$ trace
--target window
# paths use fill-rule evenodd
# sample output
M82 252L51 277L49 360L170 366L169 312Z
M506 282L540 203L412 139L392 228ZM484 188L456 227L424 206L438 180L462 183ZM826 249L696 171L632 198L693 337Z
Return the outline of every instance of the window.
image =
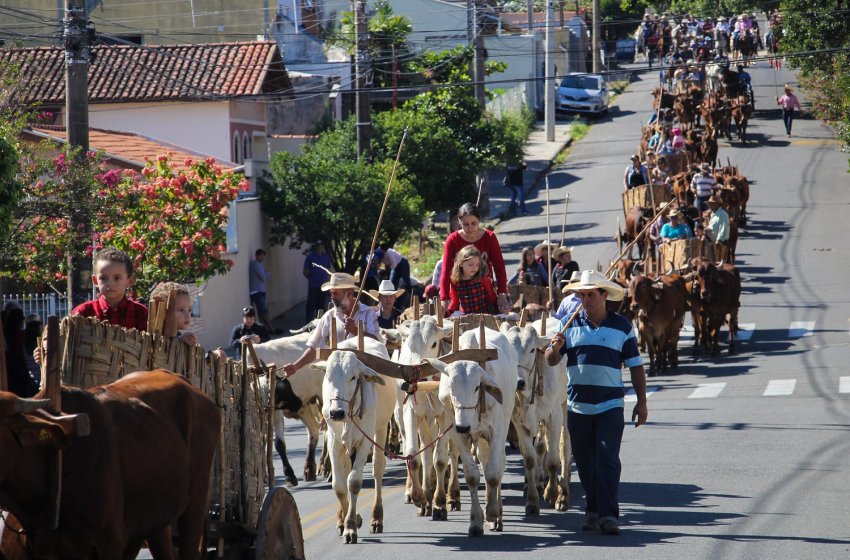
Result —
M240 135L237 131L234 136L233 149L233 162L239 164L243 162L241 150L242 144Z
M248 132L243 133L243 149L242 151L243 159L246 160L252 159L252 148Z

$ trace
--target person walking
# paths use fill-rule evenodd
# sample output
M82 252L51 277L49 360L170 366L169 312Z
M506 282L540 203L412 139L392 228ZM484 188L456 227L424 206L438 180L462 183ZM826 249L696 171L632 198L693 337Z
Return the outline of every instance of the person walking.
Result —
M567 328L568 317L562 318L560 331L553 337L545 355L549 365L556 365L567 355L568 395L568 415L567 422L573 453L586 499L585 520L581 530L598 530L607 535L620 534L618 494L621 470L619 454L624 428L624 388L621 371L622 364L629 368L632 385L637 399L631 417L636 427L646 423L648 415L645 374L632 325L625 317L606 309L607 298L622 298L624 289L597 271L584 270L573 289L581 300L583 309Z
M519 164L510 164L506 165L506 175L503 184L508 187L511 191L510 213L513 215L520 213L525 216L529 214L525 203L524 172L528 165L523 162Z
M783 121L785 125L787 137L791 138L791 133L794 115L794 109L797 108L802 116L802 111L800 101L794 94L790 85L787 83L784 87L784 95L776 98L777 104L782 107Z
M272 326L268 314L268 309L266 297L266 283L270 275L264 265L266 253L262 248L255 251L255 259L250 262L249 267L249 290L250 300L254 308L261 323L272 333L276 333L276 331Z
M321 290L322 284L327 281L329 275L332 270L331 260L322 241L317 241L311 245L311 249L305 259L302 272L308 283L308 290L305 311L305 321L308 323L314 319L318 310L324 312L328 302L327 293Z

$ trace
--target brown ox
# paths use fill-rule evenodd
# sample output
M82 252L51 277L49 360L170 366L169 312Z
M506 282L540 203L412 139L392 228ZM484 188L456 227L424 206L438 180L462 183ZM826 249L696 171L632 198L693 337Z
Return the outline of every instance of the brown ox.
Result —
M694 200L694 195L690 188L691 182L693 180L694 172L683 172L673 176L673 192L677 199L680 209L693 204Z
M42 411L48 401L37 399L21 399L10 393L0 391L0 455L14 460L0 460L0 506L9 513L0 551L0 558L118 559L135 557L146 540L155 559L175 559L171 525L177 526L179 559L201 559L208 500L209 479L220 430L220 413L212 401L179 376L162 370L129 374L113 384L85 390L61 388L62 413L88 419L91 426L88 437L71 437L66 423ZM53 499L49 489L58 450L62 450L62 488L58 528L54 529L48 515Z
M692 288L694 294L698 299L700 310L700 330L703 343L710 349L712 356L717 356L719 352L719 332L723 325L729 323L729 353L734 353L734 339L737 328L737 319L740 302L741 285L739 272L733 265L725 264L718 266L706 260L701 260L697 265L695 273L695 281ZM695 354L698 353L698 346L695 346Z
M661 87L657 87L653 90L652 94L654 98L653 105L653 110L658 111L660 107L662 109L672 109L676 98L674 94L663 91Z
M693 128L695 122L696 110L696 106L693 99L686 94L680 94L675 101L673 107L680 124L683 130L689 130Z
M638 324L642 340L645 342L650 359L649 374L653 375L665 371L668 365L674 368L678 367L677 346L687 304L687 291L684 279L679 274L661 276L657 281L643 276L637 276L632 279L629 286L632 311L637 312Z
M701 153L701 161L714 166L717 160L718 150L718 145L714 130L704 136L700 147Z
M747 206L750 195L749 183L746 177L741 175L725 173L725 167L724 169L724 184L736 190L739 196L739 212L740 218L739 223L746 226L747 214Z
M735 122L738 136L742 143L746 143L746 133L748 122L752 115L752 108L744 94L732 101L732 106L731 115Z
M640 233L648 223L648 220L652 218L652 209L634 206L627 211L625 225L625 229L620 238L622 251L622 244L628 244L635 240ZM644 259L648 237L645 238L635 243L638 248L639 259ZM629 257L631 254L631 247L629 251Z

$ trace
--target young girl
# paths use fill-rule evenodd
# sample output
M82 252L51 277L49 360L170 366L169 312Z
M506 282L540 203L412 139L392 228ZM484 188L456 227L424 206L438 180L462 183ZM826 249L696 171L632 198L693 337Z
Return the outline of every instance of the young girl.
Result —
M529 246L522 249L522 261L514 274L508 281L508 285L524 284L536 286L547 286L548 275L545 267L535 259L533 248Z
M447 314L496 313L497 305L497 296L490 280L487 276L486 268L482 265L481 254L475 246L469 245L460 250L455 257L450 277L450 301Z
M191 312L192 302L190 293L185 286L175 282L161 282L155 287L151 293L151 300L158 298L167 302L170 296L171 292L175 292L175 302L176 306L175 313L176 324L178 331L178 338L188 345L192 346L198 343L194 334L191 330Z

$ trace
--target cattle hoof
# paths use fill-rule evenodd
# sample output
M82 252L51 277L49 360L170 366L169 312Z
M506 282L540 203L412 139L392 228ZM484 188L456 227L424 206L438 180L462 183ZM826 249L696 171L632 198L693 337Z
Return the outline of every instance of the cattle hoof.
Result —
M434 508L431 516L433 521L447 521L447 510L440 508Z
M471 537L475 537L482 536L483 534L483 527L471 526L470 527L468 531L468 536Z
M313 470L305 472L304 476L304 480L310 482L315 481L317 477L315 470Z
M449 501L449 509L452 511L461 511L461 505L460 501Z
M383 524L380 522L374 521L371 525L370 532L373 534L379 534L383 532Z
M427 514L427 508L425 507L419 507L417 511L417 516L422 517L426 516Z
M502 532L503 530L503 523L501 519L498 520L494 522L490 522L489 526L491 531L496 532Z
M357 534L354 532L349 532L345 534L345 540L346 544L357 544Z
M568 510L568 501L565 499L558 499L558 500L555 505L555 509L560 512L564 512Z
M342 536L344 532L344 526L342 525L338 525L337 528L338 536Z
M409 494L405 494L404 497L404 502L405 504L409 504L413 503L412 496Z
M294 475L292 476L287 475L284 479L285 483L289 486L294 487L298 485L298 481L296 477Z
M361 528L362 526L362 518L360 514L357 514L356 517L356 524L357 528Z
M540 508L538 505L534 504L528 504L525 508L526 515L528 515L535 516L540 514Z
M433 509L431 505L426 505L423 509L423 516L427 517L432 515L433 511L432 512Z

